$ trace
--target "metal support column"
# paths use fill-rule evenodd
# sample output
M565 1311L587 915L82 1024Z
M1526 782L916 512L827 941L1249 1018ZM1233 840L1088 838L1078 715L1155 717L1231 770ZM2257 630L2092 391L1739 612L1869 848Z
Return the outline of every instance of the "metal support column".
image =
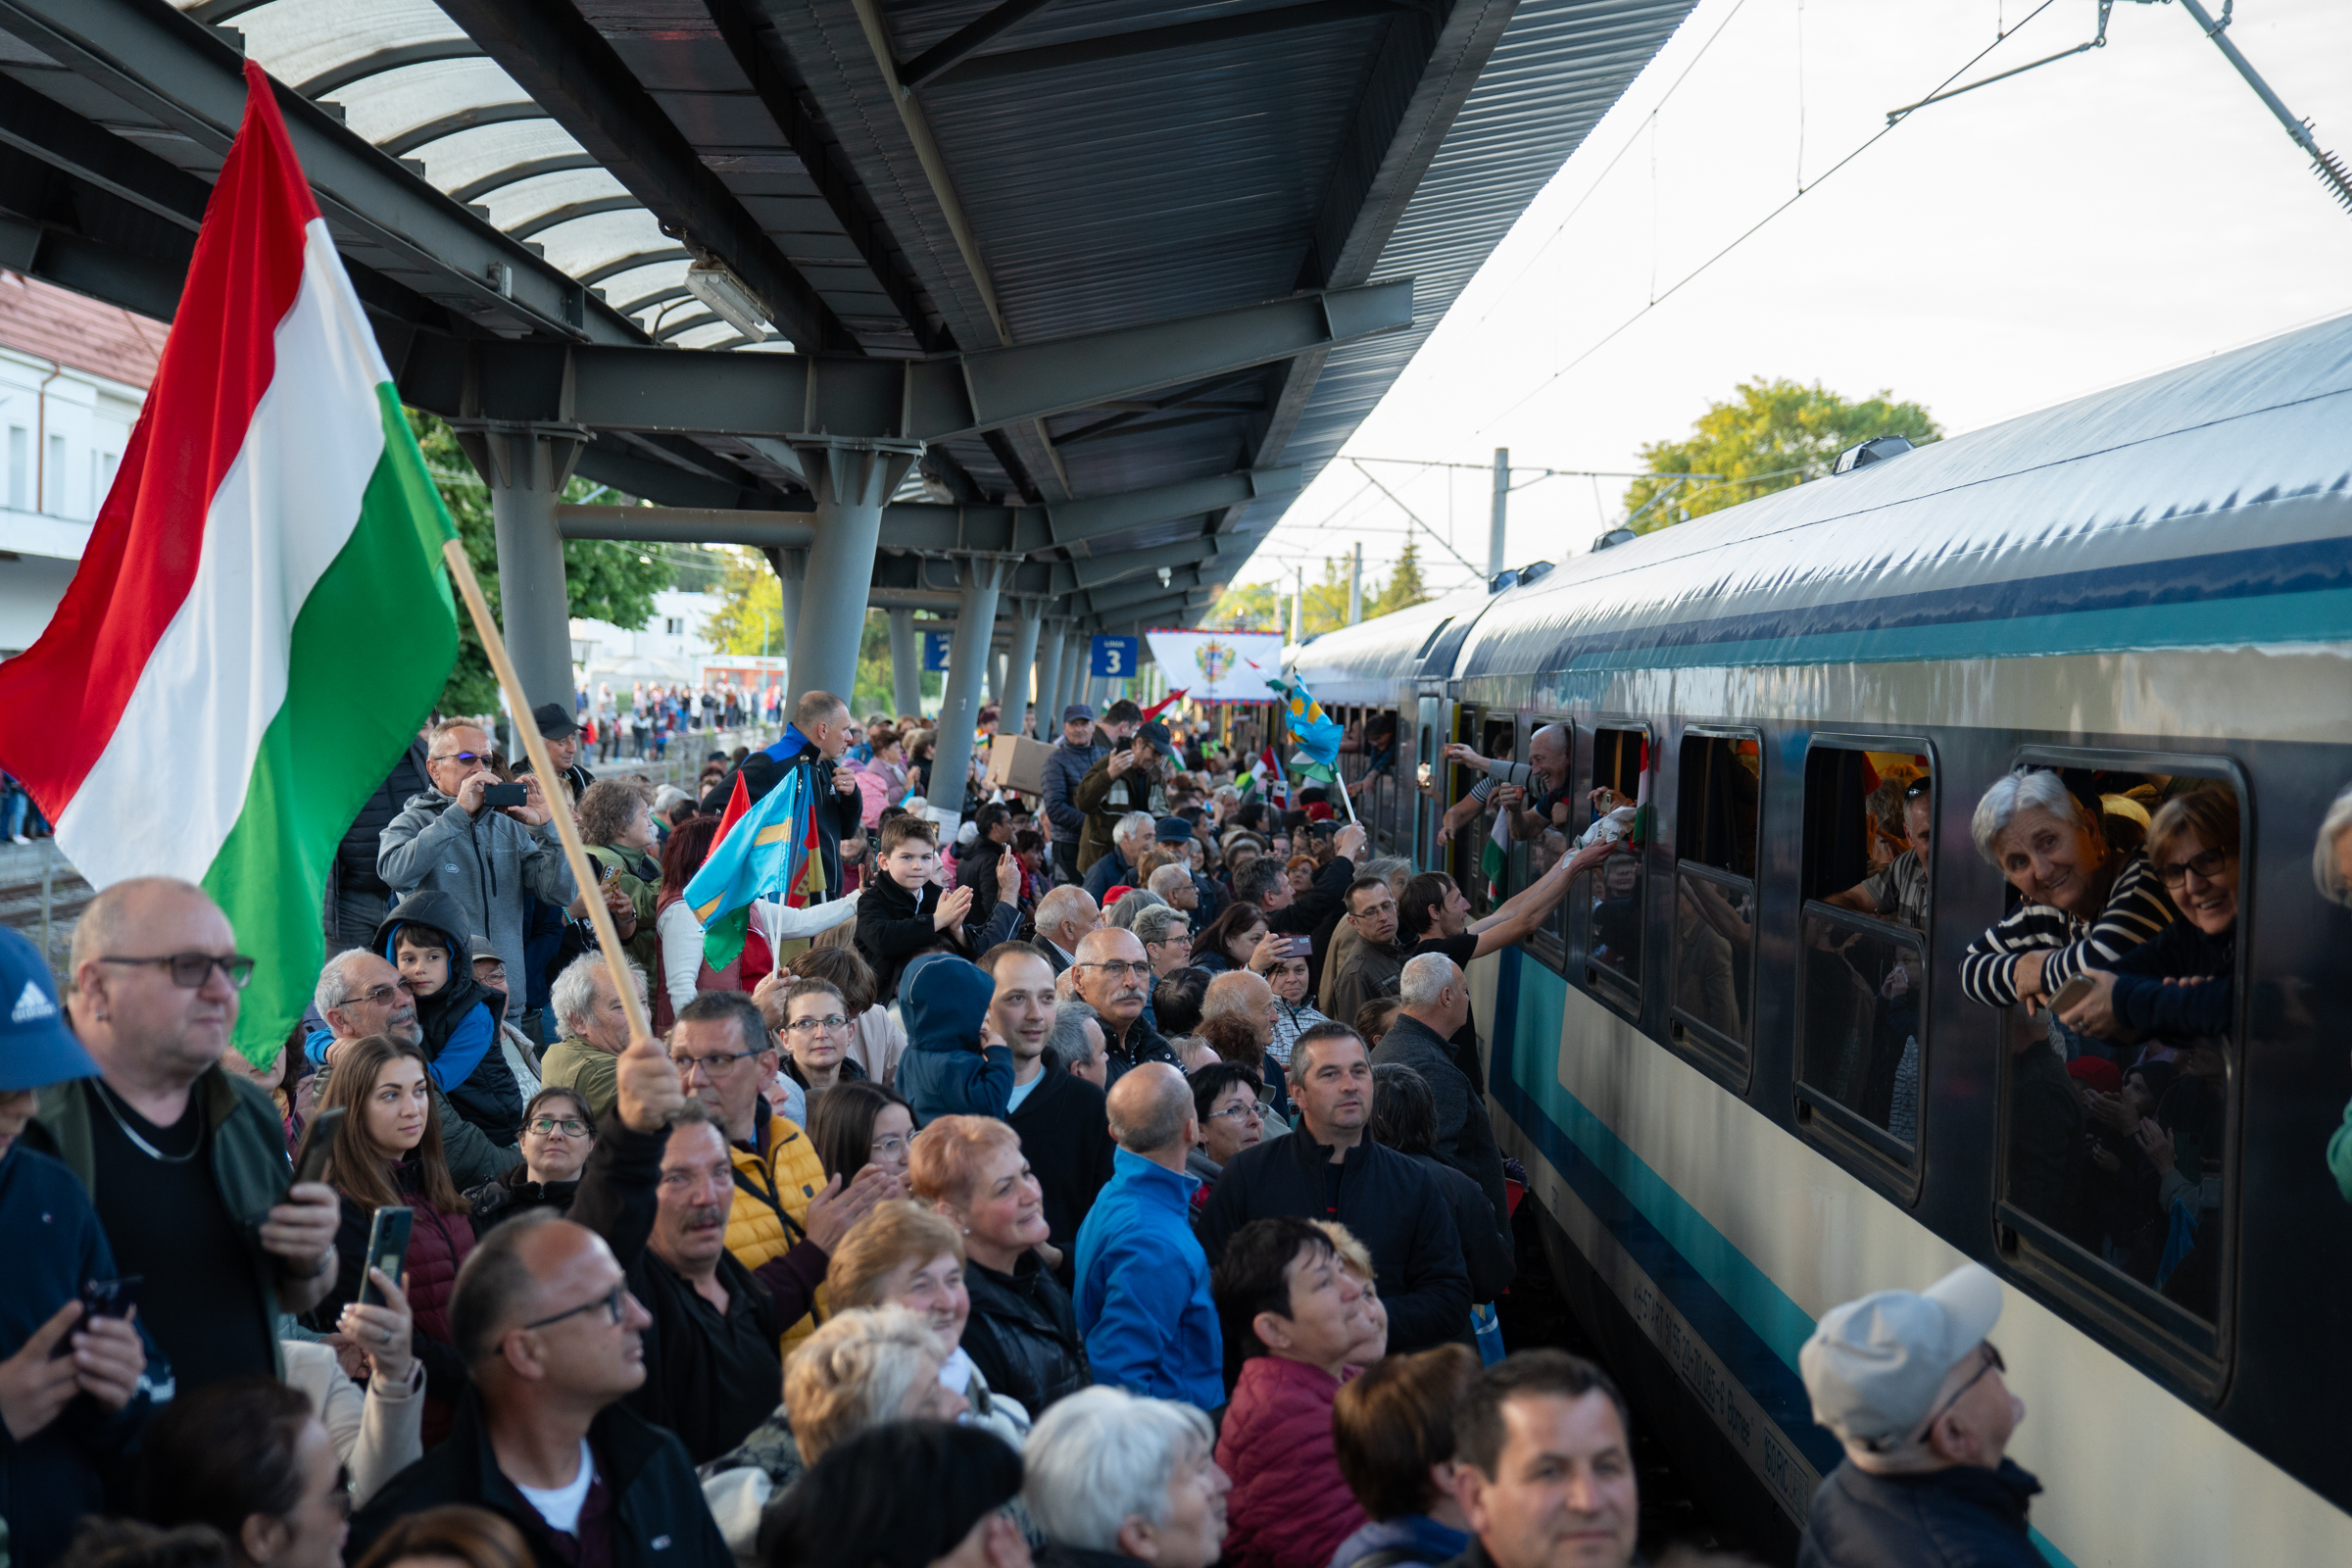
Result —
M960 601L938 723L928 801L942 826L942 843L952 844L958 826L979 706L980 687L990 649L1000 589L1018 562L1006 558L971 557L960 563L958 576Z
M815 522L789 669L789 698L794 707L805 692L822 689L848 700L854 685L884 505L920 451L920 442L810 435L791 441L815 498Z
M988 702L1001 708L1006 701L1008 677L1008 663L1005 653L992 649L988 657Z
M891 609L887 612L893 672L893 693L897 712L893 715L919 715L921 711L921 642L915 627L912 609Z
M1507 514L1510 480L1509 450L1497 447L1494 451L1489 549L1487 568L1490 580L1506 569Z
M1360 623L1362 616L1362 586L1363 553L1360 540L1355 543L1352 554L1348 610L1348 624L1352 625Z
M1035 662L1037 724L1039 738L1048 745L1057 744L1061 710L1066 701L1062 695L1061 678L1063 657L1064 625L1058 619L1042 622L1040 644Z
M808 574L808 551L804 549L779 549L768 553L778 575L782 617L780 646L786 651L788 667L800 621Z
M1084 702L1082 676L1088 638L1086 633L1073 626L1065 630L1061 668L1057 682L1057 704L1062 707Z
M570 712L574 690L565 566L555 508L588 438L585 431L569 425L513 425L453 421L461 444L490 491L497 548L502 631L530 704L558 703Z
M1011 625L1011 639L1006 658L1004 689L1000 699L1001 710L999 734L1020 735L1032 701L1032 677L1040 632L1040 604L1034 599L1015 600Z

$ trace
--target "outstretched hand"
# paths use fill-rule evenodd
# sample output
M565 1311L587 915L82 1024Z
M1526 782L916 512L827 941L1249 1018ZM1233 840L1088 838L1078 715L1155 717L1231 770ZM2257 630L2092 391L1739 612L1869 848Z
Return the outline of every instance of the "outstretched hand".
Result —
M808 1240L830 1254L847 1232L883 1200L899 1196L900 1180L893 1172L869 1161L845 1187L839 1174L832 1175L825 1188L812 1198L806 1216L805 1232Z
M617 1056L617 1110L625 1127L634 1132L651 1135L664 1129L684 1103L685 1090L675 1064L650 1035L640 1035Z

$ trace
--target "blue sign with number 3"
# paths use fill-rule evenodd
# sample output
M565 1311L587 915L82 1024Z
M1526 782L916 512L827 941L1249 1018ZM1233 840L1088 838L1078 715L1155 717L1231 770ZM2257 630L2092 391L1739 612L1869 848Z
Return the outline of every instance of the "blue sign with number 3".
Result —
M1098 677L1120 679L1132 678L1136 672L1140 640L1132 636L1096 635L1092 640L1091 674Z

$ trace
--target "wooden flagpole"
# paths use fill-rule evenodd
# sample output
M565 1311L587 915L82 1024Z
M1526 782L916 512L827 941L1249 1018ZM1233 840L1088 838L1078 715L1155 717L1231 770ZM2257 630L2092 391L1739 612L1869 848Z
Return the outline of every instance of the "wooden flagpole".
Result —
M622 983L629 971L627 958L570 810L565 808L552 761L531 715L531 706L460 539L449 539L442 549L451 576L466 606L506 697L511 714L547 801L571 873L586 903L597 941L624 1008L632 1041L651 1039L652 1033L645 1006L634 986Z

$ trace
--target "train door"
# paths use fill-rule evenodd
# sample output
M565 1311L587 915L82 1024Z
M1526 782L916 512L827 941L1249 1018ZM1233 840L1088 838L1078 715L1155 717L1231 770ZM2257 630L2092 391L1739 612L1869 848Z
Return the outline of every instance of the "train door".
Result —
M1445 809L1447 770L1442 754L1452 728L1451 705L1441 696L1439 682L1424 682L1416 695L1415 755L1413 827L1408 853L1417 871L1435 864L1439 854L1435 835Z

